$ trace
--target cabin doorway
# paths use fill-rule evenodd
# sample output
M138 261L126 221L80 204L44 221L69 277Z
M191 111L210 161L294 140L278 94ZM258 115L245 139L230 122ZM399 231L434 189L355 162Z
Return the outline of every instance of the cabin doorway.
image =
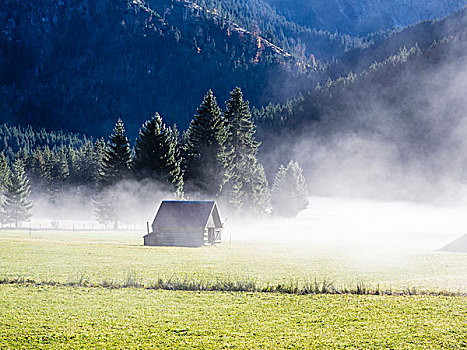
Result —
M208 244L212 245L213 243L214 245L215 237L215 229L213 228L208 228Z

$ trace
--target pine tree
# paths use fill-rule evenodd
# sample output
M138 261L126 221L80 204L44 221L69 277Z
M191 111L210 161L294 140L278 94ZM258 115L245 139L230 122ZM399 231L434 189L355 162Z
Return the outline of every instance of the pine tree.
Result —
M91 168L94 183L96 187L97 186L100 176L101 169L103 168L103 165L106 152L106 147L105 140L101 138L101 139L96 140L93 146L92 151L92 170Z
M25 167L26 172L30 181L32 188L32 192L35 193L42 191L45 186L45 178L46 178L45 174L47 170L46 167L46 163L44 157L44 153L40 149L36 149L30 157L28 162Z
M276 175L271 192L271 202L274 214L286 217L295 217L301 211L307 208L309 204L308 196L309 198L308 190L303 172L298 163L294 161L290 161L286 168L282 165L281 165Z
M47 188L49 192L49 195L53 203L58 203L63 197L67 188L67 181L70 175L69 170L66 154L63 148L57 153L52 153L48 160L46 164L47 172Z
M69 145L64 152L68 170L69 174L68 179L68 183L75 187L79 186L83 178L81 177L79 159L78 151Z
M75 150L74 161L73 160L73 155L71 155L73 168L74 169L73 174L75 185L79 187L84 186L90 189L95 189L95 176L94 165L93 146L92 142L88 141L76 152ZM69 162L70 164L70 157Z
M4 195L5 197L5 201L2 205L5 223L15 223L15 227L19 227L22 222L29 221L32 216L30 212L33 206L32 200L29 200L30 190L29 181L25 173L23 164L21 160L17 159L13 164L10 179L6 184Z
M184 147L184 178L187 191L199 192L209 196L218 196L220 193L225 180L224 170L225 166L225 152L224 143L227 137L221 111L211 90L209 90L205 96L203 101L189 127L186 134L186 143Z
M4 192L5 189L10 176L10 170L8 164L8 162L3 151L0 154L0 192Z
M97 192L94 198L95 211L99 222L106 224L113 223L114 229L118 228L119 215L118 208L119 199L117 191L112 187L121 181L129 177L129 172L131 164L131 154L129 141L125 133L124 125L121 119L118 119L115 126L103 158L98 180L98 187Z
M125 134L125 127L120 117L117 121L109 142L106 148L104 157L102 163L102 167L100 173L99 184L101 188L113 185L124 179L128 178L131 164L131 155L130 144L128 138Z
M231 92L224 115L225 124L227 132L227 138L225 143L227 164L226 169L227 177L228 181L223 192L228 194L229 202L238 210L250 208L259 213L265 212L268 208L269 204L269 190L267 181L264 170L257 158L257 154L260 143L255 140L255 126L252 120L248 102L243 100L243 95L240 88L238 87Z
M162 186L162 190L166 190L175 193L178 197L182 196L183 190L183 177L181 167L181 159L178 141L177 131L165 126L160 115L157 112L154 117L144 123L141 127L138 139L136 141L134 162L132 167L135 178L139 180L150 180L155 181Z
M5 214L3 210L4 197L4 193L6 189L7 185L10 180L10 170L8 164L8 162L3 152L1 152L0 155L0 223L4 223L5 221Z

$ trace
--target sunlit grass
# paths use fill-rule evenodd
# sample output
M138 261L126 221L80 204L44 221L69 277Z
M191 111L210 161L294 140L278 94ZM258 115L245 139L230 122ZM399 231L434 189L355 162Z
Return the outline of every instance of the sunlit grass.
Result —
M237 243L197 249L185 248L143 247L140 232L41 232L33 231L31 237L27 231L0 231L0 279L15 278L31 279L35 281L54 281L64 283L86 280L90 283L100 283L110 281L121 284L129 276L142 283L152 283L160 279L166 280L229 281L252 281L259 286L308 282L316 280L332 282L335 287L354 287L359 284L371 287L398 289L412 288L430 290L467 291L467 255L430 251L425 251L397 256L390 260L381 258L363 259L349 247L274 245Z
M467 348L467 296L467 255L425 251L377 259L359 256L351 247L311 244L306 246L238 243L196 249L184 248L141 247L141 234L136 232L56 232L0 231L0 348L12 349L25 348L69 349L84 348L263 349L289 348L306 349L418 349L422 348L457 349ZM442 291L444 295L422 295Z
M0 286L0 344L2 348L71 348L175 348L208 349L232 348L239 349L311 348L322 349L382 349L413 349L430 348L460 349L467 347L467 311L464 298L419 296L403 297L332 295L301 296L280 294L202 292L155 291L138 289L120 289L53 287Z

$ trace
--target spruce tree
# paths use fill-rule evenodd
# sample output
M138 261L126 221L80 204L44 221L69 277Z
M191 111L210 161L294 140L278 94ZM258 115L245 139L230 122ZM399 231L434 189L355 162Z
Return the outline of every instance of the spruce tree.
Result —
M183 192L183 177L181 167L181 158L178 142L177 131L165 126L160 115L157 112L154 117L144 123L140 130L139 136L136 141L135 154L132 170L136 179L150 181L155 181L161 186L163 191L169 191L175 193L177 197L181 197Z
M184 147L184 173L185 187L187 191L198 192L210 196L218 196L220 193L225 180L224 170L226 161L224 143L226 140L226 132L221 111L217 103L213 93L210 89L205 96L203 101L189 127L185 136L186 140Z
M9 180L6 184L4 194L5 200L2 206L5 223L14 223L15 227L19 227L21 223L29 221L32 216L30 212L33 206L33 202L29 199L30 193L30 188L29 181L25 173L23 162L18 158L13 164Z
M97 186L100 176L101 169L103 168L103 164L106 152L106 147L105 140L101 138L101 139L96 140L93 146L92 151L92 174L94 185Z
M112 187L121 181L128 178L131 164L131 154L129 141L125 133L124 125L121 119L118 119L115 126L109 142L106 148L99 174L97 192L94 198L95 211L99 222L106 224L113 223L114 229L118 228L119 215L118 208L119 199L117 191Z
M102 167L100 171L99 185L101 188L113 185L124 179L128 178L131 164L131 155L130 144L128 138L125 134L125 127L120 117L117 121L105 151L104 157L102 161Z
M45 186L45 181L46 177L45 174L47 171L46 166L46 162L44 158L44 155L41 149L36 149L31 156L29 161L25 168L27 174L31 184L33 193L37 193L42 191Z
M9 180L10 170L8 164L8 162L3 151L0 154L0 192L3 193Z
M79 150L75 155L75 160L71 162L74 166L72 167L74 168L73 175L75 184L79 187L84 186L90 189L95 189L95 171L94 167L93 146L93 142L87 141ZM73 160L73 155L71 155L71 156Z
M4 197L4 193L6 189L7 185L7 184L10 180L10 170L8 164L8 162L4 154L4 152L1 152L0 155L0 223L4 223L5 221L5 214L3 210Z
M307 208L309 203L308 196L309 198L308 190L303 171L297 162L293 161L290 161L286 168L282 165L281 165L276 175L271 192L271 201L273 212L274 214L285 217L293 217L297 216L299 212Z
M63 148L59 152L53 153L46 164L48 174L47 183L47 188L49 192L49 195L53 203L58 203L63 197L67 188L67 181L70 175L69 170L66 154Z
M73 187L78 187L83 179L81 175L82 175L80 171L79 156L78 151L69 145L64 152L68 170L69 174L68 179L68 183L73 185Z
M225 169L227 174L227 183L223 191L228 195L229 201L237 210L247 209L251 209L259 213L265 212L269 206L269 191L267 179L263 168L257 159L258 150L260 143L255 140L255 126L252 120L248 102L244 101L241 89L237 87L230 94L230 98L227 102L224 117L227 136L225 144L227 164Z

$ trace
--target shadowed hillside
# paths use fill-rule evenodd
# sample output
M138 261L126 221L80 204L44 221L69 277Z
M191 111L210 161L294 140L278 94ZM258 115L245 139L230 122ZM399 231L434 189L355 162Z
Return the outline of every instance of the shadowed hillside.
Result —
M276 8L289 19L301 24L328 30L332 32L337 31L354 35L363 35L381 30L387 30L394 27L401 28L412 25L423 20L441 18L460 9L467 3L463 0L437 0L431 1L415 0L411 1L403 0L311 0L300 0L292 2L285 0L265 0Z
M467 37L465 16L452 17L452 28L460 28L445 39L437 40L427 47L423 45L403 48L395 55L372 65L358 74L350 73L346 76L320 84L314 91L282 105L271 105L256 112L256 117L263 142L262 157L272 169L294 157L302 160L306 172L314 181L315 189L323 194L340 190L369 195L378 193L383 196L407 198L411 199L432 198L436 194L445 193L451 200L462 194L459 188L452 185L464 183L467 173L465 153L467 146L464 135L466 128L466 97ZM283 140L281 147L277 147L277 139Z
M296 59L282 49L256 34L231 23L189 2L153 1L149 4L138 0L128 2L124 0L112 1L24 1L8 0L0 3L0 22L3 28L0 38L0 94L2 103L0 121L13 123L30 124L74 131L83 131L96 135L106 134L119 114L126 120L131 134L135 134L141 122L159 111L170 124L176 122L185 127L204 94L210 88L220 92L221 101L234 86L241 86L256 105L267 101L284 99L286 91L275 88L273 81L280 82L293 76L305 78L312 67L302 68L296 65Z

